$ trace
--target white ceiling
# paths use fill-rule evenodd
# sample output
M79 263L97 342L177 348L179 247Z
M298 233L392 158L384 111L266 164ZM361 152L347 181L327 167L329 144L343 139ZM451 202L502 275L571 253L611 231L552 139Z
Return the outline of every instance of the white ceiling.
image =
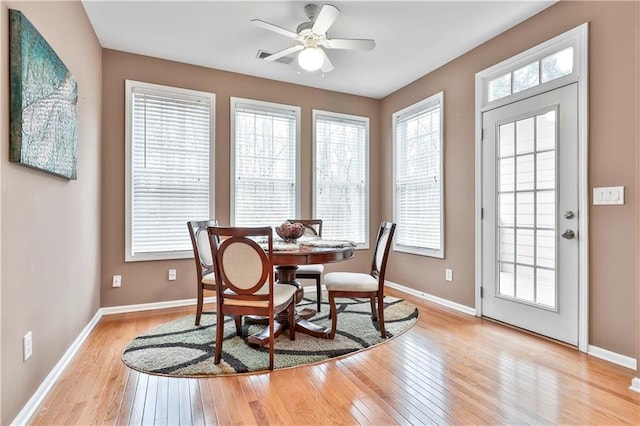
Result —
M296 44L292 39L257 27L249 21L255 17L295 32L297 25L307 20L303 10L308 1L130 1L82 0L87 14L103 47L292 83L375 98L382 98L510 28L551 5L555 1L332 1L342 12L328 33L328 38L374 38L377 46L371 51L329 50L328 54L336 69L323 77L321 72L301 72L295 60L289 65L261 60L256 57L259 49L273 53Z

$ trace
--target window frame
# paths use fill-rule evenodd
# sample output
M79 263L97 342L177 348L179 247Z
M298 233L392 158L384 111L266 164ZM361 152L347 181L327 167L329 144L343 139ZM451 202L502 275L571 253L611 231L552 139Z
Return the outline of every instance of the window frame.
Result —
M208 99L210 107L209 124L209 216L215 212L215 132L216 125L215 118L216 97L214 93L126 79L125 84L125 262L149 261L160 260L193 258L193 249L183 250L173 250L161 252L143 252L134 254L132 245L133 241L133 220L132 216L133 198L133 140L132 136L133 124L133 92L135 88L141 88L179 97L198 97ZM187 227L185 222L185 235L188 239Z
M296 124L295 147L295 175L296 194L295 207L295 217L300 217L301 179L300 174L301 160L300 148L301 146L301 107L297 106L245 98L235 97L230 97L230 190L230 198L229 202L230 212L230 222L231 226L235 226L235 182L236 172L235 168L236 150L236 143L235 138L236 134L235 119L236 121L235 109L237 104L243 104L254 105L259 108L293 112ZM283 222L289 218L282 218ZM274 226L279 224L270 224Z
M365 242L356 245L356 250L370 248L370 189L371 185L370 178L370 118L368 117L314 109L312 111L312 215L313 217L317 217L317 169L318 159L316 153L317 144L316 131L316 125L318 116L324 116L333 117L339 120L362 122L365 128L365 153L364 157L365 165L365 198L364 215L365 219L364 230Z
M439 136L440 156L439 154L440 168L440 248L436 249L425 247L420 247L404 245L399 243L399 238L394 238L393 245L393 251L429 257L439 258L443 259L445 256L445 232L444 179L445 175L444 164L444 92L441 91L392 114L392 142L393 146L392 151L392 185L393 213L394 222L401 228L402 224L399 220L399 208L397 200L397 191L398 157L397 151L399 142L398 139L397 125L399 120L406 116L426 111L437 105L440 110L440 118L439 123L440 127Z
M479 106L481 111L485 111L527 98L537 94L552 90L580 80L586 75L585 66L587 54L585 50L586 38L584 31L577 27L505 60L476 74L476 102ZM571 73L545 82L540 81L537 85L522 90L493 100L489 100L489 85L492 80L507 74L515 72L521 68L534 62L539 62L552 55L570 47L573 48L573 68Z

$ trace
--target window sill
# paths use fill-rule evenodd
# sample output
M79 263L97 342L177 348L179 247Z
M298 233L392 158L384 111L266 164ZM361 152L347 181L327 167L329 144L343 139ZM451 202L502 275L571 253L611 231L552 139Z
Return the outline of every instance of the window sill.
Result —
M160 260L175 260L193 258L193 251L189 250L187 251L172 252L150 253L140 253L133 255L127 253L125 256L125 262L157 261Z
M398 246L394 246L392 251L403 253L426 257L431 257L439 259L444 259L444 250L437 251L435 250L423 249L415 247Z

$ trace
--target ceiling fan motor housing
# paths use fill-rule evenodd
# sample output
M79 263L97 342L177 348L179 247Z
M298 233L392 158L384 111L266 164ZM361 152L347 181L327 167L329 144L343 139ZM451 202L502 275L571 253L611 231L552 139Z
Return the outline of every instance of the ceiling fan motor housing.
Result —
M318 5L314 4L306 4L304 8L304 12L312 24L315 20L318 15L320 9Z
M308 35L312 32L311 30L313 26L313 22L304 22L299 25L298 26L296 30L297 34L304 37Z

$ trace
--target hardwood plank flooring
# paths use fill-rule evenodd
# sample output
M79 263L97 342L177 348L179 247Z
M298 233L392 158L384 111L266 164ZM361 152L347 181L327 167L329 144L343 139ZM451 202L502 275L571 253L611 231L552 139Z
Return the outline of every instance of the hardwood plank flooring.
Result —
M133 338L152 327L194 312L194 307L112 315L103 317L32 419L32 425L107 425L309 424L640 424L640 395L628 389L635 372L579 352L573 348L489 321L472 317L390 290L390 294L406 298L419 306L419 322L403 335L373 349L320 364L262 374L206 378L171 378L149 375L130 370L121 361L122 351Z

